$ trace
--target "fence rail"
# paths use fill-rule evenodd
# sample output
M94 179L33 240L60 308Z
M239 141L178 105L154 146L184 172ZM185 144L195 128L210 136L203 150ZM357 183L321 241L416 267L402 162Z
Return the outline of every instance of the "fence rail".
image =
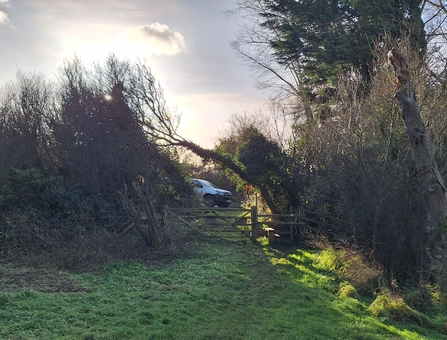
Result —
M174 219L190 227L191 229L199 231L199 228L205 225L209 227L205 230L211 230L210 226L223 226L227 228L220 231L238 231L244 233L249 237L249 231L246 230L246 227L251 225L251 222L247 221L251 218L250 214L250 210L246 209L232 208L206 208L202 207L198 208L169 208L165 208L164 217L166 219Z
M278 238L283 239L287 239L293 242L299 235L302 228L310 223L316 225L321 229L321 226L337 227L341 225L346 225L347 222L335 217L320 214L301 207L297 213L281 214L259 214L257 206L253 206L249 209L231 208L178 208L176 209L166 208L165 213L165 218L169 217L174 218L183 223L193 228L197 228L197 221L201 219L206 226L215 225L225 225L229 227L228 231L238 231L255 241L262 233L268 237L270 243L275 242Z
M165 208L165 218L174 218L194 229L197 229L198 223L203 221L207 226L223 224L229 227L231 231L239 231L254 241L263 233L269 238L269 242L273 242L276 238L286 236L289 240L293 241L299 233L299 227L305 224L300 218L300 214L258 214L258 206L254 206L249 209L227 208Z

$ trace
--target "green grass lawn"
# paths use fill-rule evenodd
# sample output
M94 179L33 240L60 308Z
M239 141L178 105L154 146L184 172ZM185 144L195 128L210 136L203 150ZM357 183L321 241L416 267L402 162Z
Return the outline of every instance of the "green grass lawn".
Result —
M263 244L254 244L240 240L227 241L220 239L196 241L183 257L157 259L150 263L112 263L100 270L78 274L58 273L72 289L66 292L51 292L39 289L39 284L44 288L44 280L31 288L17 292L4 292L8 286L0 277L0 339L251 339L255 340L264 339L344 339L447 339L441 334L409 324L398 324L383 318L373 317L365 304L349 297L337 296L338 285L335 274L321 269L317 262L318 254L298 249L288 253L276 251ZM0 273L9 271L5 264L0 264Z

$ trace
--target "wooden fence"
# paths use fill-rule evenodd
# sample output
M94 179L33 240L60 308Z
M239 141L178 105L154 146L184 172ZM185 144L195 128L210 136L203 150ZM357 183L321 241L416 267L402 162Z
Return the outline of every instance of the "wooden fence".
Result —
M250 210L246 209L226 208L208 208L204 207L192 208L172 208L166 207L164 213L165 224L169 220L173 220L181 223L196 231L208 231L215 230L220 226L220 231L238 231L244 233L249 236L248 228L251 219Z
M221 208L207 208L203 207L197 208L183 208L179 209L165 208L165 219L174 219L188 226L193 229L197 229L202 224L209 227L217 225L224 225L229 228L224 231L237 231L242 233L254 241L263 234L269 238L269 242L273 242L279 238L286 238L292 242L299 234L299 227L305 224L299 213L283 214L259 214L257 206L254 206L249 209Z

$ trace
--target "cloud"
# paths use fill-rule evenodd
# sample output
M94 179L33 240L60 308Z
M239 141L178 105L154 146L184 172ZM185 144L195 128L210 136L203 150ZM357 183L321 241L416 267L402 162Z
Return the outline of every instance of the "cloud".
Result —
M7 14L5 12L1 11L0 12L0 25L5 25L9 24L10 21Z
M126 36L136 41L145 45L152 53L156 54L175 55L182 52L186 49L186 45L184 37L181 33L172 31L168 25L157 23L155 23L148 25L134 27L127 29L124 33Z
M10 23L9 17L8 16L6 12L0 11L0 25L9 25ZM9 0L0 0L0 6L5 7L10 7Z
M120 58L129 59L139 58L144 59L149 56L154 55L158 56L163 55L173 56L186 51L186 46L185 39L181 33L173 31L166 25L158 23L127 28L113 24L106 25L102 24L87 24L77 26L75 32L70 28L64 29L60 29L57 34L60 39L60 45L63 50L63 56L69 58L74 52L84 60L96 60L104 58L109 54L112 53Z

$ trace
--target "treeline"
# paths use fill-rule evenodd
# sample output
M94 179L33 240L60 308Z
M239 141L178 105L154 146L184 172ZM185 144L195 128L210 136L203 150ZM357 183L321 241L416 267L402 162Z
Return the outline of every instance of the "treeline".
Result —
M5 86L1 92L0 117L0 252L6 254L12 249L60 247L92 231L105 230L116 233L123 230L128 219L119 196L119 191L124 192L124 184L129 187L128 194L133 201L139 201L130 184L140 176L145 179L143 190L157 213L167 204L173 205L180 204L191 198L192 190L185 170L180 164L175 151L155 143L154 132L165 129L175 130L174 121L163 100L162 91L148 67L142 64L121 61L111 55L102 65L96 64L88 68L78 59L65 62L59 71L57 81L48 82L43 75L18 73L16 81Z
M47 82L43 76L18 73L17 81L3 88L0 106L0 245L2 253L12 247L62 245L75 237L81 238L90 229L108 230L115 234L123 230L129 218L123 208L119 192L127 185L132 196L131 184L140 174L144 179L144 192L127 200L127 211L144 196L148 206L159 214L164 205L188 204L192 191L187 179L193 167L179 163L178 147L187 148L222 170L240 192L246 186L255 188L271 212L312 211L316 222L308 227L309 234L323 236L327 240L355 247L381 268L390 281L403 282L409 279L423 283L436 277L438 283L447 287L446 254L441 254L435 263L427 257L427 211L408 137L399 111L394 74L387 60L387 51L397 47L406 57L420 111L429 133L435 159L442 176L446 176L447 135L446 60L437 42L445 35L431 31L432 43L422 20L420 1L378 1L376 6L367 6L367 1L332 2L279 0L241 1L239 11L244 21L234 47L258 75L259 85L272 95L270 112L232 115L230 129L211 150L204 149L176 134L176 118L166 107L161 89L145 64L119 61L111 55L104 63L87 69L79 60L68 61L61 68L57 82ZM317 223L325 216L335 217L340 223ZM447 227L441 223L438 227L444 238Z
M374 6L362 1L309 1L265 0L261 1L241 0L236 12L241 28L233 46L257 77L258 85L269 93L272 99L269 113L233 115L231 128L215 148L256 179L251 182L262 194L271 210L291 211L303 208L317 213L313 217L339 217L340 223L317 223L310 228L312 233L324 235L329 240L353 246L382 268L389 279L403 282L409 279L421 282L435 278L438 283L446 286L446 255L441 252L434 260L427 253L427 208L419 176L421 170L416 167L396 97L396 81L386 53L392 48L400 50L406 57L421 115L428 130L436 161L444 179L446 175L446 135L447 121L444 113L447 105L444 93L447 84L445 58L442 52L446 36L441 2L411 1L377 1ZM439 238L445 234L445 227L441 222Z
M398 104L394 97L395 87L392 71L386 65L386 50L376 57L375 67L377 71L368 86L359 74L352 73L341 78L333 98L335 103L331 108L331 117L317 122L297 124L292 114L280 117L277 122L289 123L289 135L284 139L285 134L276 132L277 124L272 124L274 113L270 112L261 120L258 116L242 115L233 117L233 127L227 136L221 139L218 147L248 172L256 173L278 208L284 212L304 208L315 213L313 217L317 220L329 216L338 218L341 222L317 223L310 229L312 233L324 235L330 240L350 244L359 249L393 278L400 279L427 275L428 261L425 251L425 225L426 221L425 204L404 124L401 119ZM435 81L418 57L414 57L411 62L418 88L418 96L424 118L432 137L437 161L445 174L446 156L447 118L444 113L447 108L447 101L443 93L443 84ZM288 191L294 191L297 197L294 201L280 189L288 186Z

